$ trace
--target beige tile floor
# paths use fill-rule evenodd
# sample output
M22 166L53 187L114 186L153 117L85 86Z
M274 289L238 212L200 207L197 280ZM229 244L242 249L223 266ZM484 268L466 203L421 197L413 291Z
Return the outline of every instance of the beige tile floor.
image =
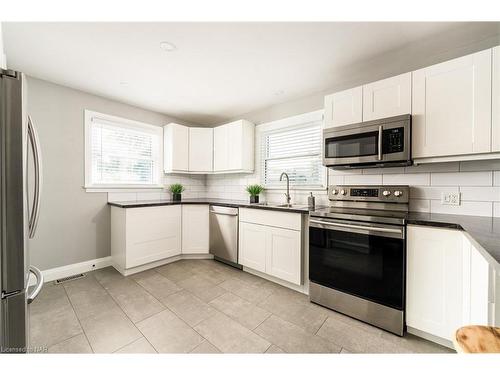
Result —
M401 338L309 302L308 297L258 277L211 260L183 260L125 278L111 267L89 273L85 278L58 285L47 283L39 296L31 306L30 315L31 346L46 347L49 353L300 353L448 353L449 349L408 334Z

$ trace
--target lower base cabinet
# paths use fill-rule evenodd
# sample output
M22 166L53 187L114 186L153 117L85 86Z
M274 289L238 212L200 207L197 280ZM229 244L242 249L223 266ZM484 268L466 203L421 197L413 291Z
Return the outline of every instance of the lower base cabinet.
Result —
M406 320L407 326L446 340L451 341L457 329L468 324L495 325L495 310L494 291L497 283L495 273L486 260L470 241L462 231L418 226L407 226L407 279Z
M205 204L186 204L182 206L182 254L209 254L209 206Z
M239 263L244 266L281 279L300 286L302 282L301 271L302 247L302 239L300 227L301 215L292 213L272 212L263 213L262 210L255 217L255 221L279 224L285 222L298 222L299 226L291 224L289 228L281 228L276 226L259 224L240 220L239 233ZM253 215L243 212L240 208L240 218L252 221ZM297 215L296 218L285 217L281 215ZM266 216L264 219L262 215Z
M117 207L111 207L111 253L114 265L122 272L128 269L181 254L181 205L163 206L125 209Z

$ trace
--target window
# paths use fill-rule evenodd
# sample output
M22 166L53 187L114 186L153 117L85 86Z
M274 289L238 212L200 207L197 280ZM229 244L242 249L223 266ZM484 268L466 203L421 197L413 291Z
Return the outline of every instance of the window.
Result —
M89 111L85 111L85 135L86 139L85 148L86 161L85 166L85 188L154 188L160 186L162 166L162 143L163 131L161 127L141 123L125 119Z
M263 185L267 188L277 187L282 188L284 183L278 180L282 172L286 172L289 176L292 187L323 188L324 184L325 169L322 164L322 110L263 125L264 129L261 135L261 176Z

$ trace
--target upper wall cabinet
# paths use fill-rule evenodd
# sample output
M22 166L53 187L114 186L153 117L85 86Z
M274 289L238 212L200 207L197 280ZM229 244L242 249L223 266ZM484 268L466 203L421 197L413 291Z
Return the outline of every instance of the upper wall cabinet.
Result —
M213 159L213 128L189 128L189 172L198 173L203 173L212 172L213 168L212 158Z
M325 96L324 107L324 124L325 128L329 128L333 127L362 122L363 120L363 90L361 86L350 89Z
M493 50L492 89L492 152L500 152L500 46L496 46Z
M400 75L368 84L363 86L363 121L369 121L389 117L411 113L411 72Z
M185 126L173 123L164 126L164 169L166 173L171 173L175 172L184 173L189 171L189 128Z
M244 120L237 121L222 125L214 128L214 166L213 171L216 173L227 173L246 172L251 173L254 169L254 125L248 121Z
M412 153L415 158L462 155L491 152L492 100L492 50L490 49L422 69L413 72L412 99Z

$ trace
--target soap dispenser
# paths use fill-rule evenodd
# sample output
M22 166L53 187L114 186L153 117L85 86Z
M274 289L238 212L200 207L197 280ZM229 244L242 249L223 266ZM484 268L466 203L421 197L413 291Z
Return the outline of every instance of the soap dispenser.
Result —
M309 210L314 210L315 208L315 198L312 193L313 192L310 192L310 196L308 198L308 206Z

